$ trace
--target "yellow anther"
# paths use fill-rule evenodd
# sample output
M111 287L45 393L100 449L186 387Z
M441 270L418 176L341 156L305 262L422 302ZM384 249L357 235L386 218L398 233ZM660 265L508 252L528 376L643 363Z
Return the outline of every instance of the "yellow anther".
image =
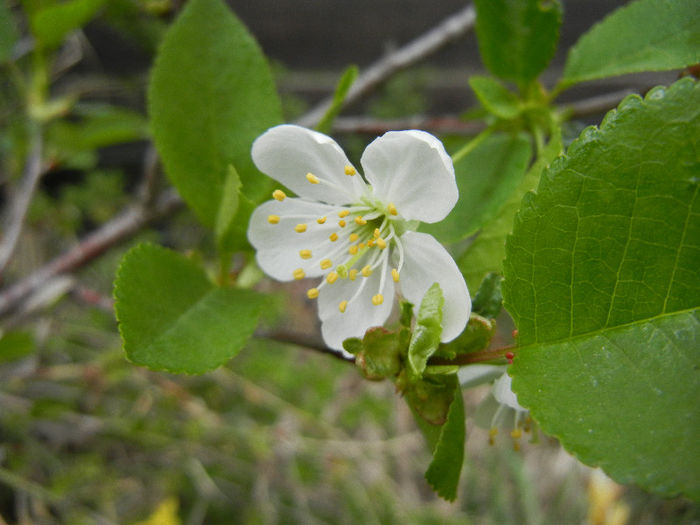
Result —
M396 216L398 213L397 209L393 203L389 203L387 207L390 214Z
M280 221L280 216L276 215L269 215L267 219L270 224L278 224Z
M358 246L356 245L351 245L348 249L348 253L352 255L356 255L358 252Z
M327 275L326 279L329 284L333 284L337 280L339 276L337 272L333 271L332 271Z
M334 242L338 240L338 236L337 233L333 232L329 237L330 241Z
M316 288L312 288L307 291L307 296L309 299L313 299L317 298L319 294L319 290Z
M361 272L364 277L368 277L372 274L372 270L370 266L371 265L367 265L362 268Z
M303 249L299 251L299 256L303 259L310 259L312 256L312 251L308 249Z
M367 245L368 247L372 247L375 246L376 242L374 239L371 239L367 241Z
M345 227L346 225L346 221L341 219L338 223L339 226L341 227Z
M309 173L306 174L306 179L312 184L319 184L320 180L316 176L309 172Z
M318 218L316 222L319 224L324 224L326 221L327 216L323 216L323 217Z
M354 167L349 165L346 165L344 169L344 173L349 176L352 176L356 174L356 171Z
M377 294L372 297L372 303L376 306L382 304L384 299L382 294Z
M352 281L353 281L356 279L358 271L357 269L351 269L348 274L348 278Z
M358 244L359 249L363 249L365 247L365 243L362 242Z
M350 242L354 242L358 240L359 239L359 235L356 233L351 233L349 237Z
M297 224L295 227L295 231L299 233L302 233L306 231L307 229L307 225L302 223L301 224Z
M348 274L348 271L346 266L344 265L340 265L336 267L337 274L338 273L340 278L343 279L347 278Z
M380 228L375 228L373 234L374 239L379 238L379 237L381 233L379 229Z
M522 438L522 432L520 428L515 428L515 429L511 431L511 437L514 439L519 439L521 436Z
M272 196L275 199L279 201L283 201L286 197L286 195L282 190L276 189L278 190L273 191Z
M305 277L305 273L303 269L301 268L297 268L299 269L294 270L293 275L294 279L299 280L303 279Z
M344 300L340 302L339 307L339 311L343 314L346 310L348 302L347 300Z
M391 272L394 282L399 282L400 278L400 275L397 269L393 268Z
M385 240L380 237L376 240L376 242L378 247L382 250L386 248L387 246L387 244Z
M338 212L338 216L341 218L343 218L349 215L350 213L350 211L346 209L345 209Z
M332 265L332 261L329 259L322 259L324 260L320 261L320 268L324 270L330 268Z
M363 225L367 224L367 221L360 216L356 216L354 219L355 223L359 225Z

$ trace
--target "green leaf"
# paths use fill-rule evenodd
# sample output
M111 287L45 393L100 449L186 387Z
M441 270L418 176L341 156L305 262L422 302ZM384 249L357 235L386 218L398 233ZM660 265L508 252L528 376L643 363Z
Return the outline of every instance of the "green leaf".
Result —
M621 7L587 32L569 51L561 85L568 86L583 81L643 71L654 71L681 68L700 62L700 11L696 0L638 0Z
M467 155L455 163L455 171L460 198L451 212L444 220L437 223L421 225L421 230L431 234L444 243L450 243L464 239L475 232L481 226L493 218L497 210L518 186L527 168L531 153L530 142L524 134L513 135L509 134L494 134L487 138Z
M365 378L372 380L381 380L388 377L396 376L401 371L401 355L406 347L403 334L389 331L381 327L374 327L367 330L362 340L358 338L349 338L343 342L344 349L356 356L355 363Z
M503 302L501 288L502 276L496 273L489 273L483 280L474 298L472 306L472 312L488 318L496 318L501 311Z
M215 228L216 241L220 252L225 253L232 251L232 245L237 234L235 228L236 224L235 220L239 205L240 197L239 193L241 186L240 178L234 166L230 164L224 186L216 221Z
M0 364L10 362L24 357L34 352L35 348L34 340L31 334L27 332L17 331L3 333L0 339Z
M31 18L31 29L38 42L44 47L49 48L58 47L68 33L84 26L96 13L99 8L104 4L106 0L70 0L68 1L47 6L36 11Z
M317 125L316 130L322 133L329 134L332 128L333 122L342 109L344 101L352 85L356 80L358 73L358 68L354 65L350 65L344 72L336 87L331 105Z
M242 184L242 194L255 203L259 202L270 192L272 181L257 171L250 156L251 143L266 129L282 121L280 104L271 74L261 50L243 25L220 0L190 0L168 32L159 51L152 73L149 89L149 107L155 143L163 161L167 175L204 225L215 229L222 198L226 198L225 187L230 164L236 167ZM248 224L241 206L236 222Z
M700 421L696 416L700 396L698 307L700 303L700 160L697 145L700 141L700 84L686 78L669 87L653 89L644 100L632 95L606 116L599 129L588 128L545 173L535 194L525 200L508 243L503 289L505 304L518 326L521 347L511 371L520 403L528 408L545 431L554 435L585 463L599 465L619 482L633 482L668 496L679 492L700 499Z
M450 379L453 384L453 401L451 402L446 422L442 425L439 437L433 452L433 458L425 474L425 478L438 495L449 501L455 501L464 458L464 446L466 434L465 429L465 416L462 395L456 375L451 375Z
M496 79L487 76L473 75L469 79L469 83L475 94L482 105L488 112L502 119L509 120L516 118L521 112L522 108L519 98Z
M8 4L8 0L0 0L0 64L8 61L12 58L12 54L15 44L18 39L19 35L17 28L16 21Z
M444 298L442 290L438 283L433 283L422 299L417 318L415 328L408 347L408 362L411 375L416 378L421 377L426 366L427 360L438 348L442 331L442 326Z
M500 274L503 270L502 265L505 254L505 243L507 235L512 231L513 219L520 206L523 195L536 187L543 169L562 151L561 133L556 129L549 142L532 166L521 180L519 186L509 196L494 215L492 220L485 224L477 237L458 261L458 265L464 276L469 288L476 289L488 273L494 272Z
M476 30L482 59L487 68L496 76L523 84L532 80L546 68L554 53L558 39L562 13L561 3L557 0L474 0L477 11Z
M152 244L141 244L130 250L123 258L115 282L115 308L125 352L131 362L153 369L179 373L202 373L221 365L237 354L244 346L256 327L260 313L265 304L265 298L253 291L213 286L199 266L180 254Z

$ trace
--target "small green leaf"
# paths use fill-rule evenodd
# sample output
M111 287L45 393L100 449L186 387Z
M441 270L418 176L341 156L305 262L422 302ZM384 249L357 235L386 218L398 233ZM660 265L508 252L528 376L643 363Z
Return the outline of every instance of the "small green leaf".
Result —
M483 280L474 298L472 306L472 312L488 318L496 318L501 311L503 302L501 290L502 276L496 273L489 273Z
M498 77L524 84L534 79L547 65L554 54L559 35L562 12L561 3L557 0L474 0L477 11L476 30L482 59L487 68Z
M700 323L697 316L700 303L700 154L700 84L687 77L668 88L655 88L643 99L631 95L606 116L599 129L589 127L544 174L536 192L524 200L507 244L503 290L505 305L518 325L521 348L512 367L514 391L546 432L554 435L585 463L601 466L612 478L667 495L682 493L700 500L700 421L697 417L697 401L700 397Z
M68 33L84 26L96 13L99 8L104 4L106 0L70 0L65 2L55 4L40 8L31 17L31 26L32 32L42 46L49 48L58 47Z
M568 86L583 81L643 71L654 71L681 68L700 62L700 11L697 0L637 0L620 8L589 30L569 51L561 85Z
M433 426L442 426L448 418L448 413L454 397L454 383L456 375L425 376L417 381L410 380L404 370L396 382L397 390L401 392L418 419Z
M239 193L241 186L240 178L234 166L230 164L228 171L221 198L215 228L215 234L219 251L225 253L231 251L232 235L236 236L235 225L235 218L238 210L240 198Z
M246 29L221 0L192 0L187 2L180 16L167 33L157 56L149 88L149 108L155 143L163 161L166 173L190 207L205 226L215 228L230 166L236 166L242 185L241 193L255 204L268 195L273 182L256 170L250 155L251 143L265 130L281 121L280 104L271 74L261 50ZM248 216L242 215L244 209L241 205L236 222L247 224Z
M214 287L198 265L178 253L150 244L140 244L124 255L115 280L115 309L125 351L129 360L152 369L180 373L202 373L222 365L241 350L256 327L260 313L266 302L264 296L248 290Z
M519 98L496 79L488 76L473 75L469 79L469 83L483 107L490 113L502 119L509 120L516 118L521 112L522 108Z
M434 283L425 294L421 302L414 331L411 338L408 350L408 359L409 369L413 377L418 378L422 376L428 359L438 348L442 331L442 326L444 298L442 290L438 283Z
M17 331L4 333L0 338L0 364L10 362L24 357L34 352L35 348L35 343L31 334L27 332Z
M8 0L0 0L0 64L9 61L12 57L13 50L19 36L16 23L8 4Z
M389 331L381 327L374 327L367 330L361 342L358 338L351 338L344 341L343 345L346 350L356 356L356 364L365 378L372 380L381 380L385 378L396 376L401 371L401 355L405 349L404 338L398 333Z
M342 109L344 101L352 85L356 80L358 73L358 69L356 65L351 65L345 70L336 87L331 105L317 125L316 130L327 135L331 132L332 126L335 119Z
M495 320L486 318L474 313L472 313L465 329L456 339L447 343L441 344L435 354L436 356L453 359L459 354L475 352L487 349L496 331L496 324Z
M485 224L478 236L459 260L458 265L464 276L469 288L476 289L488 273L494 272L500 274L503 270L502 266L505 255L505 243L507 235L512 231L513 221L515 215L520 206L523 195L536 187L543 169L555 158L559 155L562 149L561 134L559 130L555 130L549 142L530 169L522 179L517 189L510 194L507 199L493 216L492 220Z
M446 421L442 426L438 440L433 452L433 458L425 474L425 478L438 495L449 501L455 500L464 459L464 445L466 436L464 407L461 390L456 375L451 375L450 379L453 384L453 399L450 405Z
M455 163L455 172L460 198L451 212L444 220L437 223L421 225L421 230L431 234L444 243L456 242L466 238L492 219L499 208L517 188L527 168L531 154L530 142L524 134L513 135L509 134L494 134L487 138L467 155Z

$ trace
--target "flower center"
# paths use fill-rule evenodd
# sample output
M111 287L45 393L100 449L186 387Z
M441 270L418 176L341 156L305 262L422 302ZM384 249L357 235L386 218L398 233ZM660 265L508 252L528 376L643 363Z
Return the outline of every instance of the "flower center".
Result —
M339 297L338 309L342 314L353 307L353 301L358 298L370 281L369 277L378 272L379 282L373 281L377 287L371 297L371 304L377 306L384 303L384 290L388 279L399 282L404 259L404 249L399 236L408 229L413 229L413 224L399 217L399 210L392 202L385 203L374 196L372 187L368 185L367 190L357 203L349 206L339 206L333 212L319 217L298 216L294 218L306 220L295 225L293 235L299 235L299 245L298 256L303 260L318 266L324 272L322 281L318 286L307 290L307 296L312 299L317 298L323 289L331 286L339 280L357 283L354 291L347 297ZM317 227L329 232L328 225L335 225L325 241L312 245L305 242L308 232L313 232ZM306 178L310 184L334 184L307 172ZM303 268L295 268L291 275L296 279L304 279L306 275ZM273 192L273 198L281 202L287 197L280 189ZM269 215L268 222L274 225L280 224L280 215ZM345 175L353 176L357 173L350 165L344 168ZM356 307L363 305L361 301Z

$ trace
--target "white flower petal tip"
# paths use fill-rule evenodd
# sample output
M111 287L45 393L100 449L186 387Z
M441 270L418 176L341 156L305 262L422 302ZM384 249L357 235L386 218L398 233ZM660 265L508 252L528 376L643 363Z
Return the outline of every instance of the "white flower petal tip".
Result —
M456 203L459 196L453 164L443 145L437 138L426 132L415 130L389 132L374 140L366 149L361 159L366 178L373 187L376 195L381 199L391 200L401 212L405 219L433 223L445 219Z
M527 409L523 408L518 402L516 396L513 392L511 387L512 383L512 378L505 372L500 378L495 381L493 388L493 393L494 397L499 403L507 406L519 412L527 412Z
M461 333L468 321L471 305L467 287L455 263L445 249L430 235L414 232L418 220L433 222L448 215L458 196L451 162L439 140L422 131L389 132L369 145L362 158L369 186L333 139L317 132L292 125L282 125L269 129L253 143L252 157L259 169L298 194L299 198L289 197L281 190L273 191L271 200L259 206L252 215L248 230L249 241L257 250L256 259L265 273L278 280L287 281L322 276L321 282L307 291L308 298L318 300L323 339L330 348L342 350L342 341L350 337L362 337L368 328L383 325L393 309L395 291L398 287L407 299L418 305L428 288L435 282L439 283L445 296L442 341L450 341Z

